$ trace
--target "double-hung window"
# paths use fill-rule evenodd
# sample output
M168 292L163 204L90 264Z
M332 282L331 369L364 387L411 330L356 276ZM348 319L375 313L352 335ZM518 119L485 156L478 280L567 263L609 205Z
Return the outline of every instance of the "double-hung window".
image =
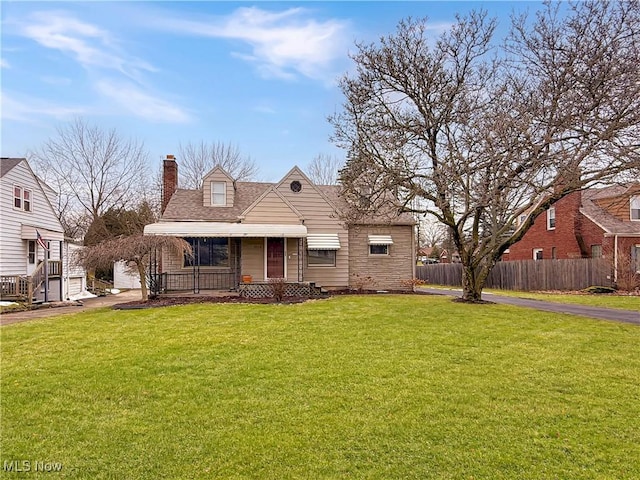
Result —
M640 221L640 196L632 196L630 199L630 219L633 221Z
M554 230L556 225L556 216L555 207L550 207L547 211L547 230Z
M211 184L211 204L214 206L226 206L226 182L222 182L213 181Z
M31 207L32 195L31 190L25 189L19 186L14 186L14 190L13 194L14 198L14 208L20 210L31 212Z

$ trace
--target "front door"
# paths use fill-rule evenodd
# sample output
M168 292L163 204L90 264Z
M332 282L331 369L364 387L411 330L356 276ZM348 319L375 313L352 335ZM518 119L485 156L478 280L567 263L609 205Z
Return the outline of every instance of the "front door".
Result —
M282 238L266 238L266 263L267 279L272 278L284 278L285 264L285 240Z

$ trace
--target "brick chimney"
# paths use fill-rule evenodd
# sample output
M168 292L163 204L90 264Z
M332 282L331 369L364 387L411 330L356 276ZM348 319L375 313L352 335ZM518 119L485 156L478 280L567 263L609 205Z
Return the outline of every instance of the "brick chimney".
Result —
M163 214L172 196L176 191L178 183L178 166L176 161L174 155L167 155L165 160L163 160L163 184L161 212Z

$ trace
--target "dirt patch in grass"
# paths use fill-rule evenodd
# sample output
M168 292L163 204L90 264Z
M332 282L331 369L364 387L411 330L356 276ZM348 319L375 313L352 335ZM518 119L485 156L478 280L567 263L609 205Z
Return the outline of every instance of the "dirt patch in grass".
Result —
M332 296L355 295L372 294L370 295L383 294L412 294L415 292L407 291L385 291L365 290L361 291L351 290L334 290L323 296L313 297L285 297L280 303L273 297L248 298L235 295L209 296L205 295L197 296L163 296L154 298L144 301L140 300L117 304L112 307L117 310L140 309L171 306L195 304L232 303L257 304L293 304L302 303L311 300L326 299Z

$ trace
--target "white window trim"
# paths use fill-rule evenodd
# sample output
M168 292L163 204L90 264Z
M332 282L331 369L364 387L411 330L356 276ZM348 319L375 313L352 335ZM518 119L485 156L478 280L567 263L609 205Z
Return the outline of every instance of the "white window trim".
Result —
M30 213L33 211L33 190L25 188L19 185L13 184L12 197L13 209ZM29 205L29 209L25 209L25 192L28 192L29 199L28 201ZM17 197L20 201L20 207L15 207L15 201ZM20 189L20 196L18 198L15 193L16 188Z
M533 251L533 260L538 260L537 255L538 252L543 253L544 249L542 248L534 248Z
M556 214L555 207L551 206L548 210L547 208L547 230L555 230L556 226ZM553 227L551 224L552 219L553 221Z
M630 220L633 221L640 221L640 196L631 196L630 199ZM634 209L638 211L638 218L634 218L633 213Z
M210 184L211 194L210 192L211 198L211 205L214 206L226 206L227 204L227 187L226 182L222 181L211 181ZM223 189L222 193L224 197L224 199L222 203L216 203L214 200L215 196L214 187L217 183L217 185L222 185Z

